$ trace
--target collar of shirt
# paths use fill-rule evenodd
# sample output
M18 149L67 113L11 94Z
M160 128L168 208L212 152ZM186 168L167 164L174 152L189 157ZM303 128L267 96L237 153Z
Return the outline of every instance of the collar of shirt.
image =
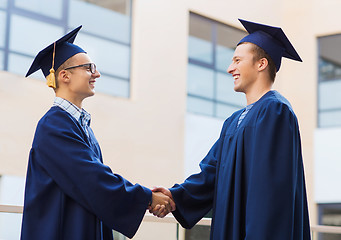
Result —
M72 116L79 122L84 126L88 125L89 127L91 119L91 115L82 108L83 109L78 108L77 106L65 99L59 97L55 97L54 101L53 106L57 106L69 113Z

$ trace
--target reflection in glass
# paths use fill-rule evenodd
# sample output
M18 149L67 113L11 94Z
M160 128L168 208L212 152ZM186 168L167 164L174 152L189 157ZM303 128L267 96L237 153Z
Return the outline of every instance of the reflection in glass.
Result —
M108 0L80 0L80 1L93 4L110 10L126 15L130 15L130 0L116 0L112 1Z
M341 35L340 34L336 35L332 35L318 38L319 60L318 66L319 68L319 74L318 97L318 111L319 127L333 127L341 125L341 103L340 99L341 83L341 50L339 47L341 43Z
M0 0L0 8L6 8L7 6L7 0Z
M341 103L340 99L341 87L341 80L336 80L338 81L332 81L320 82L319 87L319 109L322 110L330 110L337 109L337 108L341 110Z
M188 49L189 57L206 63L213 64L213 56L212 33L212 24L204 19L193 14L191 14L189 25L190 25L189 32L189 36Z
M218 45L216 48L216 68L219 70L224 71L226 72L229 65L231 64L234 53L234 49L233 49Z
M234 52L234 50L236 47L238 43L246 34L246 32L240 30L235 28L233 28L223 24L218 23L216 24L217 34L216 59L216 68L223 71L226 71L228 67L231 62Z
M12 14L11 18L10 39L10 50L34 56L40 51L44 48L52 43L57 39L64 35L63 28L58 26L46 23L41 21L37 21L32 19ZM22 39L25 38L25 41Z
M214 105L212 101L209 101L201 99L194 97L188 96L187 99L187 109L190 109L190 112L195 113L211 116L214 114Z
M216 103L216 117L225 119L229 117L236 111L242 109L240 108L234 107L227 105L218 103L217 105Z
M321 81L332 80L341 79L341 65L336 64L329 61L325 59L321 58L319 60L319 76Z
M62 19L62 14L63 0L15 0L14 3L17 8L21 8L39 14L58 19Z
M70 2L69 21L69 27L74 28L80 25L84 25L82 31L86 32L117 41L128 44L130 43L130 26L131 22L130 13L126 8L129 1L81 1L73 0ZM99 17L88 17L90 16L101 16ZM125 9L124 13L121 12Z
M191 36L189 36L188 47L188 54L189 58L190 58L204 62L211 63L212 61L213 51L211 42L198 38Z
M221 118L225 118L230 115L231 111L237 110L245 105L246 100L244 94L234 92L234 82L232 78L226 71L232 59L236 45L240 39L246 35L246 32L239 30L192 13L190 15L190 24L188 46L188 54L189 58L187 88L188 98L198 97L197 99L204 98L201 100L211 101L210 106L214 106L212 112L212 116ZM186 109L190 112L200 113L200 109L191 109L200 103L198 100L193 104L188 104ZM207 115L209 111L202 111ZM204 104L208 105L208 102L201 102ZM193 98L189 101L193 102Z
M1 51L0 49L0 70L4 70L4 51Z
M319 220L319 224L321 225L334 226L341 226L341 204L337 203L333 204L319 204L319 216L320 214ZM319 235L319 239L322 240L337 240L341 239L341 234L325 233L320 233Z
M246 101L244 93L235 92L234 89L234 80L232 76L226 73L217 73L217 100L223 102L238 106L241 108L246 105Z
M188 73L187 88L188 94L192 94L198 96L213 99L214 95L214 73L215 72L210 69L205 68L191 64L189 64L188 67Z
M0 47L4 47L5 45L5 38L6 34L5 36L6 26L6 12L0 10Z
M29 68L32 63L33 59L33 57L28 57L17 54L11 53L13 54L9 54L8 67L8 71L22 76L25 76ZM31 75L30 74L30 78L40 79L43 80L45 79L43 74L41 70L37 71Z
M210 226L202 226L198 225L196 226L195 226L191 229L186 229L185 234L185 239L192 240L206 240L210 238Z
M340 126L341 120L341 110L334 110L336 111L332 111L320 112L319 115L319 126L322 127L333 127Z
M319 71L320 81L329 80L340 79L341 75L341 50L339 47L341 43L341 35L339 34L337 35L329 35L331 36L320 37L318 42L319 44Z
M87 35L88 34L79 33L77 39L77 44L82 47L88 53L92 60L96 65L99 71L105 73L128 79L130 75L130 68L129 70L130 62L130 47L120 44Z
M129 90L130 92L129 85L129 81L106 76L102 73L101 77L96 80L95 89L96 91L107 94L122 97L129 97Z

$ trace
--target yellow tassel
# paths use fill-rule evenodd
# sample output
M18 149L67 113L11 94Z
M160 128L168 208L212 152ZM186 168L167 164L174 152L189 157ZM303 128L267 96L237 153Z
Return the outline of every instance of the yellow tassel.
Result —
M55 89L56 88L55 75L55 71L52 67L50 70L50 74L46 77L47 81L46 84L47 82L48 87L51 87Z
M47 83L48 87L51 87L55 89L56 88L55 73L54 66L55 54L56 42L54 42L54 46L52 60L52 68L50 69L50 73L47 77L46 75Z

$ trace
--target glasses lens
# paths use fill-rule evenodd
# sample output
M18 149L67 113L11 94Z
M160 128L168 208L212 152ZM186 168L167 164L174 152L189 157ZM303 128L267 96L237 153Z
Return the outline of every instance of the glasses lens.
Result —
M91 63L90 66L90 70L93 75L96 71L96 65L93 63Z

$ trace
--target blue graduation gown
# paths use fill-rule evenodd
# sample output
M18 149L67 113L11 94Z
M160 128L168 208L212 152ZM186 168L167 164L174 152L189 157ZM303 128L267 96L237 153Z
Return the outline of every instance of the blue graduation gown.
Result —
M39 122L36 131L29 157L26 185L21 237L22 240L36 240L40 239L57 240L113 240L112 229L113 229L131 238L136 232L142 220L151 197L151 191L139 184L134 185L119 175L113 174L110 168L102 163L102 157L99 145L91 129L88 128L90 137L88 137L78 121L65 111L56 106L51 108Z
M184 183L175 185L171 190L177 209L173 214L183 227L188 228L192 227L213 208L211 235L211 240L310 240L310 232L303 165L301 151L300 133L296 117L288 101L276 91L270 91L256 102L237 129L238 120L243 110L238 111L226 120L223 126L220 137L200 164L201 172L193 175L186 179Z

